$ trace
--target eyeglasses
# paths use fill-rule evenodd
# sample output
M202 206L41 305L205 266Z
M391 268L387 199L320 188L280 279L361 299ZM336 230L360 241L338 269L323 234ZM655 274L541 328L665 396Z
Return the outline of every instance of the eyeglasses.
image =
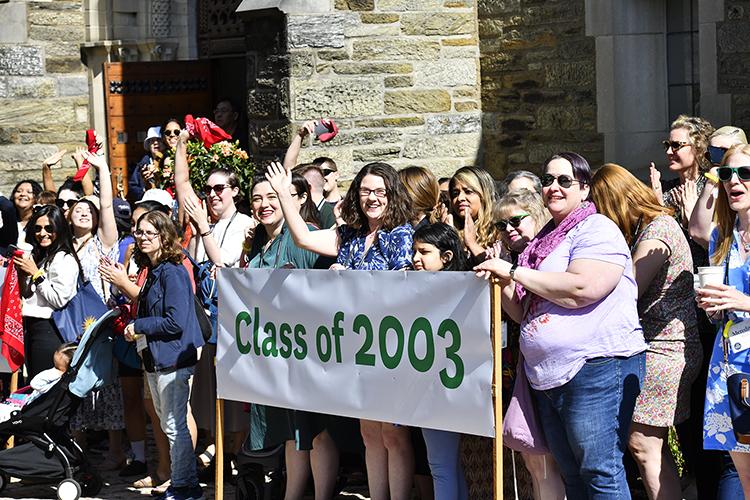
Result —
M375 194L376 197L381 199L386 197L387 193L386 189L384 188L371 189L365 188L360 188L359 193L360 197L367 198L372 194Z
M166 137L174 136L175 137L179 136L181 129L177 129L169 130L171 129L168 129L164 130L163 135Z
M35 225L33 229L34 229L34 233L37 234L41 232L43 230L48 233L50 234L54 233L54 227L51 225L43 225L45 226L39 225Z
M586 184L582 181L580 181L569 176L564 174L562 175L556 176L549 174L545 174L540 177L541 185L544 187L548 187L552 185L555 180L557 180L558 185L563 188L570 188L574 182L578 182L580 184Z
M72 199L64 200L60 199L56 199L55 202L56 206L64 210L69 208L75 204L78 200Z
M525 213L510 217L507 219L501 219L496 222L495 225L500 231L507 231L507 225L510 224L514 228L518 228L520 225L523 219L529 216L529 214Z
M733 175L735 172L740 181L750 181L750 166L732 167L722 166L717 169L719 179L723 182L730 182Z
M327 169L322 169L322 173L324 177L325 177L334 172L335 172L335 170Z
M138 230L134 231L133 235L137 238L144 238L150 240L152 240L159 235L159 233L154 231L142 230Z
M691 144L689 142L675 141L665 140L662 142L665 152L671 148L672 152L675 153L680 149Z
M717 165L721 164L721 162L727 150L727 148L712 146L708 146L705 156L713 165Z
M290 193L292 197L299 197L300 195L300 193L294 192L292 193Z
M203 192L206 196L210 196L211 192L214 191L218 197L225 189L231 187L226 184L217 184L213 186L207 185L203 186Z

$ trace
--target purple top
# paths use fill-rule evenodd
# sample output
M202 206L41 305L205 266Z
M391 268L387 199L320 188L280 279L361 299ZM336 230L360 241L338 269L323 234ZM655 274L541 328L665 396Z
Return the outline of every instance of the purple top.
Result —
M568 232L564 240L539 266L539 271L552 272L564 272L572 261L578 259L591 259L613 263L624 268L624 273L614 290L600 301L585 307L574 309L562 307L544 299L536 300L525 314L521 327L520 347L525 359L525 368L530 383L534 389L545 390L561 386L571 380L583 366L586 360L599 357L630 356L646 350L647 346L644 340L637 309L637 285L634 278L630 251L618 227L608 218L598 213L588 217ZM530 294L523 301L524 308L529 308Z

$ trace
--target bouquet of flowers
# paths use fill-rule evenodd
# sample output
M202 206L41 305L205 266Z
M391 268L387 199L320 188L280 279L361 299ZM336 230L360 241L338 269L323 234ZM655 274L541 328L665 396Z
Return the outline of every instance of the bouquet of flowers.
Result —
M151 168L152 176L150 183L156 188L168 190L171 194L174 189L174 151L170 151L165 154L157 154L157 157L148 168Z

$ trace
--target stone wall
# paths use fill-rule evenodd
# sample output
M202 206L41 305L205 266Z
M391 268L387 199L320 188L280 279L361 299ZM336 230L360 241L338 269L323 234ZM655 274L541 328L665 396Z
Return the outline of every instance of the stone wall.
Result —
M750 134L750 1L728 0L725 3L725 12L724 21L717 23L718 93L732 95L731 104L732 111L731 124L742 128Z
M581 153L594 165L603 160L603 140L597 132L595 57L594 39L585 35L585 17L584 0L479 0L478 9L481 56L481 83L483 119L482 139L484 154L484 166L497 177L513 169L538 170L545 158L555 151L570 150Z
M409 165L425 165L439 175L448 175L460 167L475 163L481 135L479 73L479 53L475 4L473 0L336 0L334 10L328 13L287 15L285 33L289 76L284 78L281 91L274 94L272 90L249 92L249 119L272 121L285 116L296 126L306 120L333 117L342 131L328 146L304 147L299 160L305 161L317 156L330 156L339 163L344 178L350 178L365 163L384 160L398 168ZM269 133L259 135L262 149L285 148L291 132L278 121Z
M0 19L4 20L0 34L0 173L0 191L7 197L17 180L28 178L41 180L41 161L61 147L73 151L76 145L83 145L86 130L89 121L88 100L89 91L85 67L81 63L79 46L85 39L83 13L80 1L30 2L12 0L8 3L0 4ZM74 165L70 158L64 158L64 167L53 170L57 182L72 172Z

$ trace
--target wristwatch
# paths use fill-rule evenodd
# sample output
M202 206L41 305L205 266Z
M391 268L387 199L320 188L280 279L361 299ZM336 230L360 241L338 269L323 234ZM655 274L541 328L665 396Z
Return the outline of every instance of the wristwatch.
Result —
M509 271L509 276L512 281L514 279L514 275L518 267L518 266L515 262L511 267Z
M46 278L46 276L45 274L41 274L32 280L32 283L36 286L37 286L43 282Z

